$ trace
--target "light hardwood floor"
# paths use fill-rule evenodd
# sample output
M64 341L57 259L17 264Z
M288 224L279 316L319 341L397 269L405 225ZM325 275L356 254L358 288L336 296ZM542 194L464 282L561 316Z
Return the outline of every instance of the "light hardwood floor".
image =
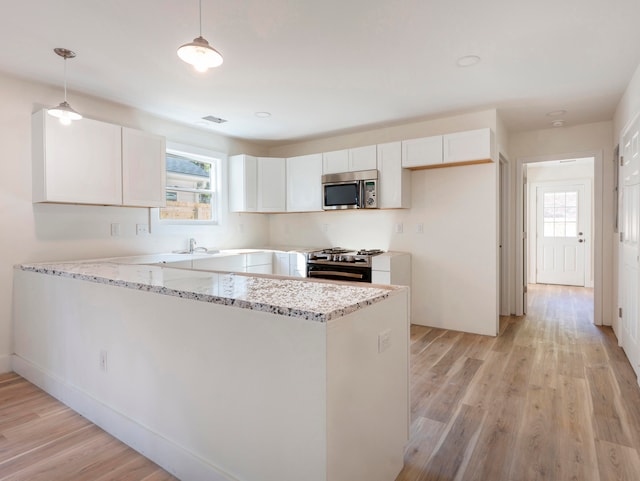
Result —
M411 439L405 458L405 468L395 481L521 481L536 480L581 481L640 480L640 392L633 372L610 329L592 326L592 291L587 289L531 285L529 314L524 318L502 318L500 337L493 338L413 325L411 337ZM176 479L15 374L0 375L0 481L104 481L108 480L155 481Z
M525 318L502 318L500 337L491 338L417 326L411 328L411 405L412 415L411 442L405 457L405 467L396 481L468 480L489 481L570 480L583 481L640 480L640 391L634 374L611 329L593 326L593 294L591 289L536 285L529 289L529 312Z

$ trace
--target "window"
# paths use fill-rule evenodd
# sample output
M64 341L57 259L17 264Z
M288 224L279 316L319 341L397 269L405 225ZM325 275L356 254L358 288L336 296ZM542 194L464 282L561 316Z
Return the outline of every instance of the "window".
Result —
M166 207L159 209L159 217L162 222L173 223L217 223L219 207L219 185L220 159L204 155L168 149L166 157Z
M545 192L543 200L543 213L544 237L577 237L577 211L578 191L569 191L567 192Z

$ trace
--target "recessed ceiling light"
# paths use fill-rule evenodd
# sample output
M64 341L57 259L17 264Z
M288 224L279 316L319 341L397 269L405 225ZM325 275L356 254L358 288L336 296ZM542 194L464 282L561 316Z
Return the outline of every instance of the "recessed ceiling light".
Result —
M565 122L564 120L560 119L556 119L551 122L551 125L554 127L563 127Z
M469 55L458 58L456 64L460 67L468 67L473 66L480 62L481 58L479 56L473 55Z
M259 118L268 118L272 115L270 112L262 111L260 112L255 112L255 114L254 115Z
M549 111L546 115L546 116L550 116L550 117L563 115L567 113L567 111L565 110L558 110L550 112Z

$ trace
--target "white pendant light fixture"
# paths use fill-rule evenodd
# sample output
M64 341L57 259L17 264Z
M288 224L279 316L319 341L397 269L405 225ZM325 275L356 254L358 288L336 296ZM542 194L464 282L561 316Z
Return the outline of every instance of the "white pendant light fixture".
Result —
M178 48L177 53L180 58L187 63L191 64L199 72L205 72L210 68L217 67L223 63L223 57L218 51L211 47L208 41L202 37L202 0L199 1L200 35L190 43L185 44Z
M77 55L74 52L64 48L55 48L54 52L64 59L64 101L57 106L48 110L49 115L58 118L63 125L69 125L74 120L78 120L82 119L82 115L77 112L71 107L67 101L66 62L68 58L73 58Z

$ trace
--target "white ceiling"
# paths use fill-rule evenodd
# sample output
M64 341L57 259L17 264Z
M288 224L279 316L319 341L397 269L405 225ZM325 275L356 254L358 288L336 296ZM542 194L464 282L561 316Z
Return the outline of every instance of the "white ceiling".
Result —
M484 108L498 108L511 132L550 127L549 111L564 109L566 126L611 119L615 108L640 59L640 0L203 0L203 36L224 55L224 65L201 75L177 58L176 48L198 36L198 0L0 0L2 8L0 70L62 86L64 65L51 49L61 46L75 51L78 57L68 62L69 102L73 105L73 92L82 92L125 104L196 127L202 116L211 115L228 119L228 123L211 127L221 134L274 143ZM455 60L464 55L478 55L483 60L474 67L458 68ZM253 114L258 111L272 112L272 118L260 119Z

